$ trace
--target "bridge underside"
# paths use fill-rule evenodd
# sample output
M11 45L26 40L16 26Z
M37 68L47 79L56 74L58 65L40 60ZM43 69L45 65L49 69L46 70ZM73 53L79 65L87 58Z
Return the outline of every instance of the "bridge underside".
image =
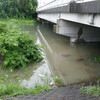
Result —
M55 8L48 9L46 10L38 11L38 19L46 20L46 21L54 23L54 32L56 33L70 37L71 42L95 42L100 41L100 7L95 5L99 5L100 4L96 1L92 1L94 2L88 2L80 4L78 3L79 4L73 3L71 3L67 5ZM94 9L92 8L95 7Z

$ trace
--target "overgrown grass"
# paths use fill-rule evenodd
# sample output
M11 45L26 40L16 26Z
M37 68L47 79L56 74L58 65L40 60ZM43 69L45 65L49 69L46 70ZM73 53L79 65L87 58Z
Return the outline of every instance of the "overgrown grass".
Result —
M37 20L35 19L29 20L31 19L0 19L1 22L11 23L18 24L22 24L20 25L25 24L26 24L30 25L38 23L37 22Z
M80 89L83 93L90 94L97 97L100 96L100 86L86 86L88 87L84 87Z
M28 86L24 85L26 86L21 85L22 82L17 80L18 81L14 81L9 78L13 78L12 77L14 78L18 78L18 76L16 73L14 76L10 77L12 76L4 76L0 77L0 94L1 98L11 97L19 95L22 95L35 94L41 93L45 91L49 91L53 89L54 89L55 86L53 84L53 86L49 84L52 82L52 78L49 74L45 73L44 75L40 74L42 75L38 78L41 80L42 84L37 82L38 83L34 83L34 86L29 87L31 88L25 88Z
M61 79L57 77L56 76L54 80L56 81L54 82L60 83L61 81Z
M6 73L4 70L5 74L5 75L1 73L0 74L0 94L1 98L10 97L18 95L22 95L33 94L41 93L45 91L48 91L54 88L54 86L50 86L51 80L49 76L48 75L44 75L47 77L43 78L41 76L41 80L43 80L45 84L40 84L38 83L34 85L36 86L29 88L27 88L20 85L19 80L23 80L21 79L32 76L32 73L30 73L26 74L29 69L29 66L28 68L26 67L25 70L26 70L23 74L23 75L16 74L16 73L11 64L14 63L13 65L15 66L17 63L16 60L19 61L15 58L17 57L19 59L21 55L20 55L18 51L15 57L13 57L15 61L13 63L13 60L9 58L12 58L13 54L14 53L10 53L11 55L10 57L6 56L6 54L12 51L17 52L15 51L19 49L22 51L20 52L26 52L24 51L27 50L27 53L24 53L26 56L26 54L30 55L29 52L30 50L32 51L30 53L31 53L36 50L36 53L34 54L38 53L38 49L39 50L39 54L38 56L41 60L43 59L41 55L41 49L39 45L39 48L37 47L33 50L31 50L32 48L30 45L32 40L33 41L34 40L30 38L28 34L29 33L23 32L21 32L19 28L15 26L12 27L9 23L9 25L7 27L9 31L7 31L5 35L3 31L2 33L2 30L1 30L1 35L0 35L2 40L5 40L0 42L1 44L3 43L4 45L0 45L0 46L5 48L2 49L7 49L6 51L2 50L3 54L2 53L3 59L1 60L6 60L5 64L7 64L8 62L7 63L8 59L10 61L9 64L5 67L12 68L10 69L4 69L8 71ZM32 20L24 19L25 20L19 19L8 19L4 20L1 20L1 22L11 23L16 24L16 23L18 24L22 23L20 24L33 24L37 21L36 20ZM22 40L19 43L18 41L18 45L17 45L16 45L16 41L14 40L20 40L18 39ZM28 45L27 42L29 41L25 41L29 38L31 39ZM34 42L32 42L32 46L33 45L35 45L35 39ZM8 76L9 71L7 70L11 70L10 74L11 73L12 73L11 75L9 74ZM4 32L5 31L7 30L6 29L4 26ZM22 63L22 61L21 64L15 67L21 66ZM34 55L32 59L34 59L35 56ZM19 45L22 47L20 48L18 46L19 46ZM15 49L17 48L15 48L16 46L19 48ZM20 45L21 42L22 41L22 44L21 45ZM7 41L4 43L2 42ZM25 50L22 50L22 49L26 49ZM10 47L8 47L8 46L12 46ZM30 62L29 60L28 64ZM24 66L25 66L27 65L25 64ZM21 67L21 68L25 68L23 67ZM4 25L6 26L5 23ZM21 38L16 38L19 37ZM32 57L27 57L30 58ZM36 62L38 61L37 59ZM1 29L3 28L3 27L1 28ZM23 36L23 40L22 38ZM7 46L7 47L6 47L4 46ZM5 52L7 51L7 53ZM20 58L20 62L21 60ZM13 74L14 72L15 74ZM30 47L27 47L28 46ZM4 65L3 66L4 68Z
M61 80L61 78L57 77L54 78L54 79L56 86L61 87L63 84Z
M1 98L10 97L18 95L22 95L35 94L41 93L45 91L48 91L53 89L53 87L49 87L45 85L36 84L34 88L33 87L29 88L24 87L19 85L20 84L6 83L0 83L0 94Z
M29 88L23 87L25 86L20 85L22 80L28 78L32 76L32 73L28 72L29 68L30 67L25 67L26 68L22 71L21 68L23 68L24 68L24 66L29 66L27 65L31 62L38 62L38 61L43 59L43 57L41 55L41 47L39 45L35 44L35 39L31 38L27 32L21 32L21 29L14 25L17 24L32 24L32 25L36 23L36 21L35 19L31 20L25 19L6 19L4 20L0 19L1 20L0 24L1 26L0 33L0 40L1 38L0 47L1 48L0 53L1 53L0 56L2 56L3 66L0 70L4 70L4 72L0 73L0 96L1 98L12 97L18 95L36 94L51 90L55 87L50 85L50 84L52 80L47 73L46 75L45 73L44 77L40 77L44 84L36 83L34 87ZM20 70L22 73L20 76L19 73L15 72L18 71L12 68L18 68L20 67ZM28 61L25 61L25 65L23 59L25 58L30 59L32 59L27 62ZM40 59L33 60L36 58L38 58ZM21 67L21 66L23 63L23 67ZM24 56L20 55L23 54ZM27 56L27 57L25 56L26 54ZM9 54L8 56L6 55ZM37 57L34 56L36 55ZM20 64L17 63L19 62ZM17 66L15 65L18 64ZM34 45L34 49L33 47ZM17 53L17 49L18 51ZM13 54L14 52L14 56ZM32 54L33 56L31 56ZM9 24L6 24L7 23ZM20 46L22 47L19 47ZM9 69L6 69L7 68ZM33 80L34 82L34 79Z

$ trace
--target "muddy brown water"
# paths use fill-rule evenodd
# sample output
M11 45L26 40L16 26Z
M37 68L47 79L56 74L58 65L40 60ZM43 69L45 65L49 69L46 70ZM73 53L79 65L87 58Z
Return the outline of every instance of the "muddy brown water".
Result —
M53 33L51 26L47 24L46 26L45 24L43 25L38 26L37 31L37 35L39 38L43 46L44 45L46 47L45 52L47 60L54 75L60 77L65 85L70 84L82 82L87 81L94 80L100 78L100 63L95 62L89 58L92 56L99 55L100 55L100 44L98 43L80 43L76 44L74 43L70 43L69 38L64 36L58 35L60 34Z
M100 55L100 44L98 43L77 43L79 44L70 43L69 38L55 33L52 30L52 25L45 24L41 25L42 24L38 24L36 25L24 25L19 26L21 27L23 31L29 31L31 36L36 38L37 39L37 43L42 44L44 47L44 59L42 62L34 64L30 64L28 68L25 70L19 70L13 73L10 69L10 71L4 71L2 68L1 71L2 71L1 74L4 75L12 76L12 79L17 79L22 82L21 83L21 84L27 87L31 87L32 86L36 83L38 82L42 84L42 82L39 76L41 74L45 76L45 73L49 74L47 75L53 74L54 77L57 77L56 76L61 78L64 85L76 83L93 80L100 78L100 63L95 62L89 58L92 54L92 56L96 55Z

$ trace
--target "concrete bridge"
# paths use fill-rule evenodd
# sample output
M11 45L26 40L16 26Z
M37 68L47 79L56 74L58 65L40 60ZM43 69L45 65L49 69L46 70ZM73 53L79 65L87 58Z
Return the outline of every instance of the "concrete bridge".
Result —
M41 5L41 2L38 3L37 14L38 12L38 20L45 21L43 22L47 21L53 23L53 31L56 33L66 36L70 37L70 41L73 42L95 42L100 41L100 0L54 0L46 4Z

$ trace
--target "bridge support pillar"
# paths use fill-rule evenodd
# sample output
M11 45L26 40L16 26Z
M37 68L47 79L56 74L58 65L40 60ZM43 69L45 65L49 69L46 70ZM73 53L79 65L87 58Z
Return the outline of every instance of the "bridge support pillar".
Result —
M67 21L60 19L58 20L57 21L57 25L54 25L54 32L62 35L70 37L70 41L73 42L96 42L100 41L100 29L98 28L96 28L94 27L81 24L68 21Z

